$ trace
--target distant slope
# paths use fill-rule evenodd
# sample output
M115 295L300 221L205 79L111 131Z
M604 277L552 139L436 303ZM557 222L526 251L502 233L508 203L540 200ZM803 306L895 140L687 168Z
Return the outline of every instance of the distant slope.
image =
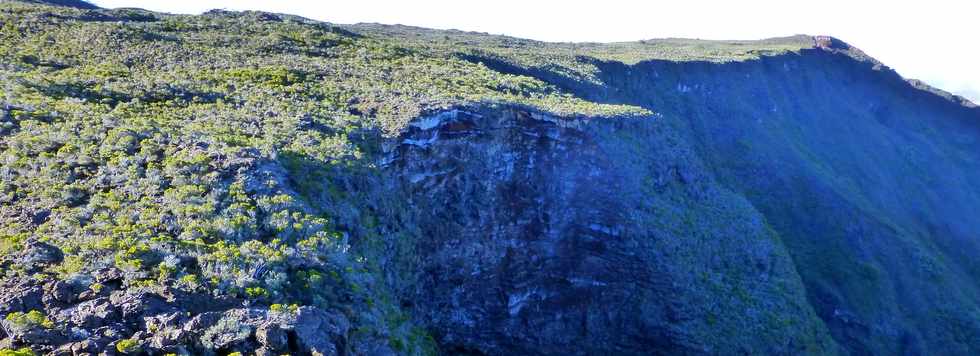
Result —
M666 117L685 129L721 182L742 193L760 210L786 245L807 288L809 300L841 345L854 354L934 353L945 354L974 354L980 339L980 292L977 288L980 217L970 208L980 202L980 194L973 183L980 179L980 140L980 110L959 98L931 94L935 91L906 81L892 71L833 52L806 49L799 55L789 54L731 66L653 61L631 66L612 64L604 67L603 81L625 96L609 96L607 100L657 108Z

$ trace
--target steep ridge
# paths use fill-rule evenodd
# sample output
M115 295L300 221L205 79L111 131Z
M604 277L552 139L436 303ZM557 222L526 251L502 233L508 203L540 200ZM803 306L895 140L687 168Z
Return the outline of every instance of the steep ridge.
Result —
M632 133L626 136L587 135L614 147L628 142L645 144L672 135L689 146L693 156L681 156L705 166L698 173L743 196L761 212L791 256L804 284L808 300L840 346L852 354L937 353L966 355L975 351L980 337L977 251L980 220L973 209L980 201L974 182L980 179L979 160L980 110L959 98L942 97L905 80L876 61L848 53L852 47L820 48L736 63L649 61L628 65L617 62L598 62L603 88L562 80L558 73L535 75L593 101L655 108L662 116L638 126L661 128L654 134L631 135L644 130L630 125L616 129ZM594 177L595 189L613 189L596 195L652 204L652 196L628 194L631 184L619 180L603 181L595 170L587 174L562 165L563 179L526 179L530 182L568 181L584 175ZM677 156L646 146L600 156L629 157L634 165L667 164ZM721 346L702 336L694 343L680 333L666 333L670 337L653 341L657 345L679 345L703 352ZM616 165L615 171L624 177L664 177L664 172L632 170L633 165ZM627 215L640 214L642 205L623 207L590 197L588 202ZM531 72L483 58L468 57L502 71L526 75ZM685 266L712 258L705 256L691 261L665 258L671 266ZM680 224L661 212L650 220L673 226ZM666 289L672 300L693 301L678 290ZM691 231L672 231L667 239L684 239ZM685 208L694 215L707 216L704 206ZM565 237L590 236L590 232L574 231L558 234ZM528 218L512 219L532 225L554 226ZM644 242L643 232L627 229L630 236ZM735 273L733 269L715 267L720 276ZM506 293L520 293L520 288L496 287ZM748 245L732 245L728 249L755 250ZM533 249L524 258L541 259ZM641 248L664 252L663 245ZM546 236L539 226L531 236ZM486 226L484 236L498 236ZM524 199L542 194L522 192ZM560 160L577 163L582 156ZM731 216L728 224L747 218ZM712 226L705 220L698 220L697 226ZM598 221L619 221L606 215ZM456 154L457 159L480 156ZM692 308L712 311L704 304ZM626 273L641 280L642 273ZM592 339L584 345L601 345ZM471 261L483 261L474 254Z
M723 185L741 193L760 210L785 243L806 286L809 300L839 343L854 354L938 353L967 354L975 352L980 337L977 251L980 218L975 211L980 195L974 183L980 179L979 160L980 109L960 98L942 97L906 81L879 63L845 54L839 50L816 49L730 64L650 61L629 65L611 62L600 63L602 81L612 90L600 91L576 88L579 94L591 100L654 107L683 132Z

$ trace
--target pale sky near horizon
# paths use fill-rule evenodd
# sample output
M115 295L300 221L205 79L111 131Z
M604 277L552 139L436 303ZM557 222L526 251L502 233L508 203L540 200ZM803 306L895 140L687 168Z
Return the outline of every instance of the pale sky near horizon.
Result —
M107 8L132 7L174 13L198 14L210 9L257 10L293 14L317 20L343 24L369 22L485 32L546 41L582 42L610 42L672 37L711 39L757 39L798 34L831 35L861 49L907 77L921 79L939 88L956 93L980 103L980 1L970 0L888 1L832 0L810 1L766 0L716 1L697 0L657 1L628 1L624 0L582 1L489 0L475 1L418 0L382 1L378 0L306 1L282 0L93 0L96 5Z

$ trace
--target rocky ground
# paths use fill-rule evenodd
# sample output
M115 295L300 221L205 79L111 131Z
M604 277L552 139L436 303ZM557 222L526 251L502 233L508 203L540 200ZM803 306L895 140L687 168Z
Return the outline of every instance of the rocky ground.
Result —
M2 322L2 348L12 349L29 344L34 351L52 355L180 354L211 355L238 352L261 355L302 354L341 355L345 349L351 324L343 314L309 306L276 308L250 307L235 299L218 299L166 289L152 290L122 289L123 272L112 267L94 273L92 281L54 280L43 283L32 282L4 285L0 303L0 314L43 312L39 317L8 318ZM55 246L32 241L18 258L8 262L22 264L32 269L61 262L62 254Z

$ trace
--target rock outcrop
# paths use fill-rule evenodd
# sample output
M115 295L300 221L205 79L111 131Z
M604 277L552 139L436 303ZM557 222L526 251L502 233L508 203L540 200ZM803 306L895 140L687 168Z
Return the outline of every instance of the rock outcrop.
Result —
M167 290L157 292L107 287L98 293L89 293L80 290L76 281L53 281L43 284L27 284L8 288L3 300L4 314L24 317L8 317L2 321L3 342L0 348L18 348L27 345L35 351L56 355L169 354L215 355L236 352L275 355L286 354L343 355L347 353L347 337L350 332L350 323L343 314L308 306L273 310L266 308L243 308L227 301L208 300L204 295L186 295ZM127 341L126 352L117 345ZM111 275L119 271L107 270L106 274Z
M416 234L428 237L416 245L418 283L410 295L417 318L430 326L447 353L472 352L487 354L640 354L713 353L728 350L751 353L833 352L828 333L806 302L802 286L785 249L752 205L717 183L691 148L662 128L659 117L616 120L560 118L516 107L493 110L450 111L420 119L389 152L387 168L413 206ZM712 214L689 214L694 209Z

